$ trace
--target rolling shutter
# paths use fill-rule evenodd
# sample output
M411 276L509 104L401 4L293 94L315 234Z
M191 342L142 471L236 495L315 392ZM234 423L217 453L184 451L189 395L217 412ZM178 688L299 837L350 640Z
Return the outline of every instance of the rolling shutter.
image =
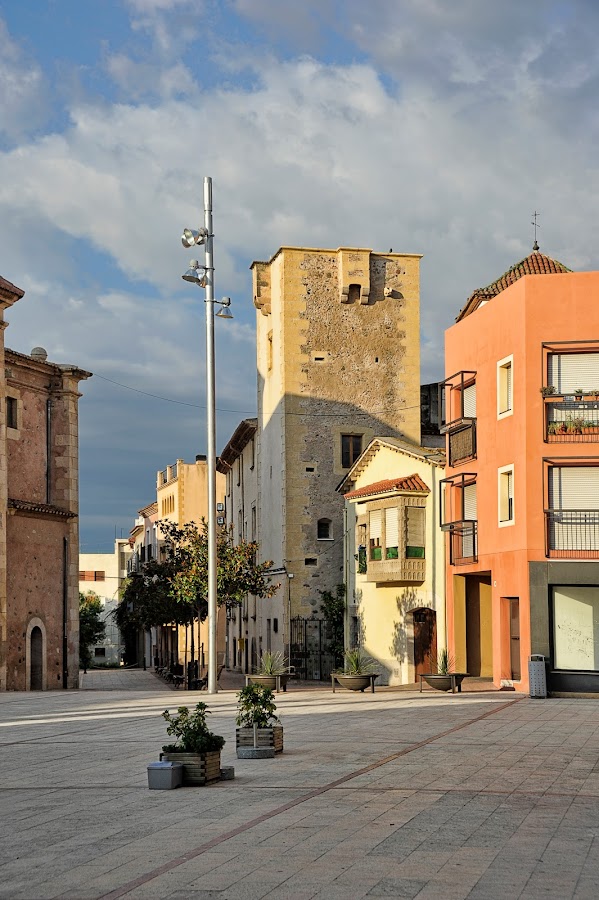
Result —
M506 391L506 401L505 410L510 412L513 408L512 397L512 365L510 364L505 367Z
M554 467L549 470L549 500L550 508L554 510L599 510L599 467L574 466Z
M465 520L477 520L477 504L476 483L467 485L463 489L463 514Z
M599 353L570 353L566 354L551 354L548 359L548 384L554 386L557 392L563 394L573 394L576 388L582 387L584 391L589 392L599 388Z
M380 509L369 512L369 534L370 540L376 539L380 540L382 536L382 512Z
M385 548L397 548L399 541L398 518L398 507L385 508Z
M463 417L476 418L476 384L472 384L465 388L463 392Z

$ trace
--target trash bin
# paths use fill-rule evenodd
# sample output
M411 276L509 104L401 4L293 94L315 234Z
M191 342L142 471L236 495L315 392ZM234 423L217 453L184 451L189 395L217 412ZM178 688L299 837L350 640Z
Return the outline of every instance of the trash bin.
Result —
M547 698L547 689L546 676L545 657L538 654L533 654L529 659L528 667L529 671L529 692L530 698Z
M147 768L148 774L148 785L149 789L164 790L168 790L176 788L182 785L183 779L183 765L177 762L163 761L148 764Z

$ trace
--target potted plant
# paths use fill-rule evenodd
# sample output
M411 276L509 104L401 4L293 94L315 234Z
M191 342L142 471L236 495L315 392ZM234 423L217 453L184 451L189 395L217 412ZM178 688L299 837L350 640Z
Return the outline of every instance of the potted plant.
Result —
M264 651L261 657L259 665L254 674L247 676L246 681L258 685L274 690L281 690L286 691L287 683L292 676L288 663L283 654L279 652Z
M579 387L574 389L574 396L576 401L581 401L584 393L584 389L581 387Z
M351 690L364 692L365 688L371 685L374 692L374 681L379 674L376 661L366 654L362 648L353 648L344 652L344 668L332 673L333 690L335 681L343 687Z
M236 745L237 757L241 759L272 758L278 752L283 752L283 728L276 714L276 706L272 689L259 684L248 684L237 695L238 705L236 737Z
M173 715L166 709L162 716L168 724L167 733L177 739L175 743L163 746L159 759L172 762L179 762L183 764L183 785L202 785L220 780L220 759L225 740L222 736L212 733L207 727L206 716L209 711L205 703L199 701L191 713L188 707L182 706L177 709L177 714Z
M424 679L429 686L442 691L446 691L453 690L454 686L461 692L461 683L468 673L459 673L455 672L455 660L445 647L439 653L437 660L437 672L422 674L421 679Z
M552 385L545 385L540 388L540 391L543 397L547 397L556 393L556 388Z

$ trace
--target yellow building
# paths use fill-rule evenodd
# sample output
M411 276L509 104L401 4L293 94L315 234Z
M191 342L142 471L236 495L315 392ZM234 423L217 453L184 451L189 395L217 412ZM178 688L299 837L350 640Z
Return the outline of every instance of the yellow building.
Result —
M291 637L290 618L319 615L322 591L332 590L343 581L343 498L335 489L375 435L398 437L417 443L420 439L419 254L381 253L355 248L323 249L281 247L268 262L252 263L254 304L257 310L258 420L257 436L257 533L262 558L272 560L274 568L283 572L281 589L275 597L260 602L262 621L285 623L271 638L272 649L288 652ZM304 648L292 645L291 662L304 669L303 674L316 679L327 674L318 659L307 672Z
M157 473L156 496L158 524L161 520L172 522L179 526L193 522L199 525L208 516L208 495L207 491L208 475L207 463L205 455L197 455L195 463L186 463L181 459ZM200 667L207 665L208 640L208 621L195 628L194 641L195 659L199 661ZM177 636L178 650L178 663L183 666L191 657L191 629L179 628ZM225 498L225 476L217 471L216 478L217 520L222 519L221 525L225 522L224 502ZM226 613L224 609L219 611L217 623L217 650L219 659L224 659L225 647L225 623ZM160 553L160 528L157 524L158 549Z
M376 437L350 470L338 489L346 497L345 563L347 592L346 646L360 646L379 663L382 684L414 684L420 673L436 671L437 652L446 646L445 599L445 538L441 530L438 507L439 485L444 476L445 453L438 448L422 448L391 438Z

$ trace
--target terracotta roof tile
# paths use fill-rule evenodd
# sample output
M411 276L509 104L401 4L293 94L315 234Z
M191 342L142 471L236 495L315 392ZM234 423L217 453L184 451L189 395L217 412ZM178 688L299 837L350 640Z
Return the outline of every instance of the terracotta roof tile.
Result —
M531 254L513 266L497 279L485 287L477 289L471 294L466 303L456 318L458 322L477 308L482 301L488 300L497 295L525 275L544 274L564 274L572 271L560 262L545 255L538 250L534 250Z
M349 492L344 495L345 498L350 499L394 491L405 491L430 492L428 487L416 473L412 475L405 477L380 481Z

